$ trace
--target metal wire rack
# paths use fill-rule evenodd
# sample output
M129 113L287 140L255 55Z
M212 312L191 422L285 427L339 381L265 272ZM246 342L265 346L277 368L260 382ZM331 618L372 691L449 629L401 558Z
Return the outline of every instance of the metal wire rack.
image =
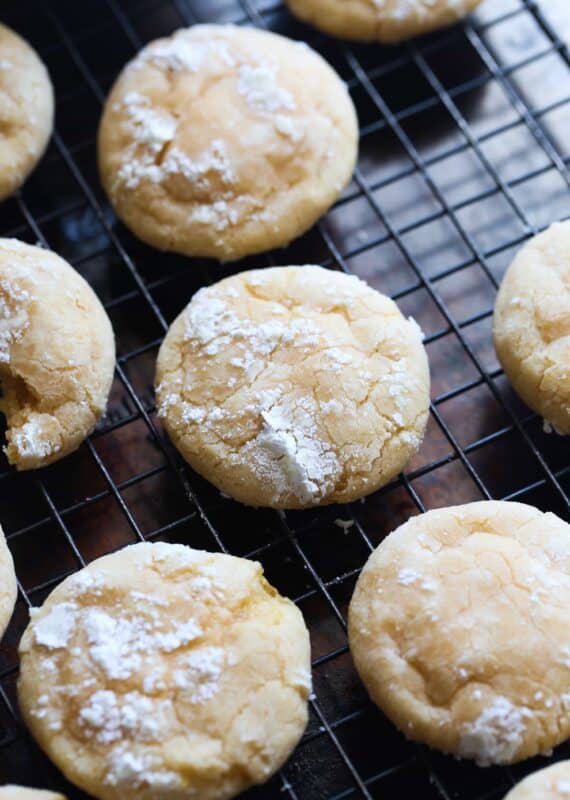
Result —
M372 547L408 516L431 507L484 498L518 499L570 518L570 465L565 440L544 434L540 420L517 401L495 360L489 331L496 287L515 250L531 235L555 220L570 216L570 53L534 0L487 0L481 11L461 25L398 47L347 45L296 23L277 0L52 0L4 0L0 16L35 45L50 69L57 91L56 133L47 156L21 193L0 207L0 235L41 243L65 256L92 284L106 306L117 335L118 361L108 417L74 456L37 474L17 475L0 463L0 514L20 579L16 614L0 650L0 781L51 786L74 798L83 797L50 766L23 729L16 707L17 643L28 620L28 607L39 604L58 582L93 558L137 540L163 539L260 559L271 582L300 605L311 631L315 690L307 733L289 763L268 785L249 793L264 798L287 796L292 800L392 797L406 793L428 799L496 800L520 777L545 762L529 762L512 769L480 769L406 742L368 701L351 664L346 641L346 608L357 576ZM405 474L364 502L345 507L283 514L246 508L222 497L183 464L167 442L155 417L152 383L155 356L166 327L196 289L236 270L268 264L316 263L356 273L398 301L405 313L414 315L425 330L434 388L425 444ZM233 266L166 256L141 245L115 221L96 177L95 134L102 102L119 69L146 41L200 20L259 25L307 41L325 55L349 85L361 122L361 157L351 186L316 228L283 250ZM563 745L553 757L570 755Z

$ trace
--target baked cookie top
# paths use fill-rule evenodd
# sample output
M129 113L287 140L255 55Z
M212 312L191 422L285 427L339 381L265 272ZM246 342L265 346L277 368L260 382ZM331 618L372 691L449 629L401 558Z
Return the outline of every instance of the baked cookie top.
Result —
M44 153L53 128L54 105L53 89L46 68L29 44L8 27L0 24L0 201L11 195L26 179Z
M282 246L309 228L332 204L350 178L356 161L358 131L355 111L344 84L320 56L305 45L256 29L219 25L198 25L147 45L124 69L108 97L99 132L99 160L102 182L120 218L140 238L159 249L228 260Z
M2 387L1 409L6 416L8 425L6 454L10 463L23 470L41 467L58 460L77 448L90 432L105 410L115 365L115 344L110 322L100 302L88 284L69 264L52 252L11 239L0 239L0 380Z
M570 736L570 634L567 621L570 598L570 526L556 516L523 504L489 501L430 511L409 520L384 540L369 559L360 576L350 605L349 636L351 651L359 673L372 698L407 736L449 753L474 760L483 765L512 763L547 751Z
M553 224L549 229L531 239L519 252L505 275L496 300L493 329L497 355L512 385L528 405L544 417L547 430L551 427L561 434L570 434L570 221Z
M292 12L301 19L333 35L350 39L388 43L393 43L437 29L454 23L478 6L483 0L286 0Z
M418 448L423 436L429 407L429 371L420 331L415 323L404 318L394 302L355 277L313 266L272 268L241 273L197 292L170 328L157 360L157 394L159 413L171 438L192 466L225 493L249 505L285 508L301 508L320 504L351 501L375 490L395 476Z
M20 704L25 720L41 747L70 780L100 800L150 800L188 797L229 798L253 784L264 782L282 765L301 736L307 721L307 701L311 686L309 638L300 610L266 583L260 564L243 559L199 551L180 545L140 543L100 559L62 583L34 614L21 642Z

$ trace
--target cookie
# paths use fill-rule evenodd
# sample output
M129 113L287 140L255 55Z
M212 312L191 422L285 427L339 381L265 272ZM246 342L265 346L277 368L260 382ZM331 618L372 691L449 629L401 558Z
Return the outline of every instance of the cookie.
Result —
M23 184L44 153L53 129L54 105L54 93L46 68L29 44L8 27L0 25L0 202L10 196Z
M147 45L122 72L107 101L100 127L98 145L101 180L119 217L141 240L161 250L228 260L286 245L309 228L332 205L352 175L357 155L358 128L355 111L344 83L319 55L306 46L277 35L250 28L216 25L197 25Z
M393 43L438 29L455 23L479 5L483 0L285 0L292 12L303 21L311 24L329 34L347 39Z
M355 277L313 266L260 269L239 274L197 292L171 327L159 351L156 380L159 413L171 439L191 466L226 494L248 505L291 509L354 500L378 489L399 473L420 445L427 421L429 402L429 369L419 327L402 316L395 303Z
M570 635L567 618L570 599L570 526L554 515L519 503L489 501L435 510L413 518L389 535L371 555L357 582L349 613L349 641L354 663L372 699L406 736L458 757L476 760L479 765L508 764L546 752L570 736Z
M528 776L512 789L505 798L505 800L567 800L570 795L570 761L567 760L551 765Z
M10 239L0 239L0 379L2 387L1 410L6 416L8 428L6 453L9 461L20 471L42 467L62 458L77 448L91 431L104 412L113 377L115 358L114 337L108 317L92 289L72 267L52 252Z
M544 418L547 432L551 428L560 434L570 434L570 221L554 224L547 230L531 239L519 252L505 275L496 300L493 329L496 352L506 374L514 388L528 406Z
M20 705L25 720L37 742L70 781L100 800L179 800L198 796L203 800L224 800L255 784L265 782L283 764L302 735L307 722L307 702L311 686L309 637L300 611L266 582L260 564L243 559L199 551L180 545L141 543L100 559L61 583L34 614L21 642Z
M12 785L7 785L0 788L0 800L66 800L62 795L54 793L50 791L41 790Z
M15 571L12 557L7 545L2 529L0 527L0 639L1 639L10 621L14 608L17 596L17 587Z

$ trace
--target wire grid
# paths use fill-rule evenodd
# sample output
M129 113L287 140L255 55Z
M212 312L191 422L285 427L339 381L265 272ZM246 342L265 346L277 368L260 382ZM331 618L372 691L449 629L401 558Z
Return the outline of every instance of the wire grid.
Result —
M3 464L0 475L3 523L20 580L16 614L0 651L0 782L38 783L82 798L45 760L22 728L16 707L17 645L29 614L62 579L97 556L138 540L163 539L260 559L271 582L300 605L312 634L314 687L308 730L288 765L266 786L250 792L266 798L286 794L293 800L388 797L407 790L425 798L499 799L518 777L545 762L528 762L516 768L479 770L405 741L367 700L349 659L346 640L346 607L359 572L373 546L410 515L435 506L491 497L529 502L569 518L570 465L563 440L543 434L540 420L514 397L491 351L490 324L495 291L508 261L525 240L552 221L570 216L567 128L570 121L570 55L533 0L494 0L489 10L457 27L393 49L336 42L292 20L281 3L256 0L62 0L45 5L23 0L3 4L2 18L34 42L53 74L58 97L57 129L49 153L24 190L0 209L0 235L41 243L60 252L90 281L104 302L116 331L119 355L108 417L78 453L36 475L16 475ZM166 440L155 417L152 376L157 349L169 323L197 288L238 270L263 264L312 263L356 273L394 298L425 327L434 387L425 445L405 474L365 501L349 506L283 514L245 508L221 496L183 464ZM347 82L361 119L361 156L354 180L332 211L311 232L282 251L231 266L159 254L141 245L116 223L97 182L94 141L101 104L119 68L148 40L202 20L261 26L306 40L326 56ZM569 753L563 745L554 757Z

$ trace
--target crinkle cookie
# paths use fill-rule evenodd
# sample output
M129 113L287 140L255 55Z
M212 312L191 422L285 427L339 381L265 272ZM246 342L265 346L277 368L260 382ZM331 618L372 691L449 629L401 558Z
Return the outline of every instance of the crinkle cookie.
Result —
M114 336L108 317L96 295L83 278L66 262L52 252L10 239L0 239L0 380L2 388L1 410L6 416L8 425L6 454L10 463L20 470L42 467L60 459L76 449L91 431L104 412L113 376L115 360Z
M322 504L352 501L378 489L400 472L420 445L426 425L429 403L429 368L418 325L404 318L393 301L372 289L357 278L315 266L264 269L241 273L199 291L172 325L159 352L156 377L159 414L174 443L194 469L227 494L248 505L282 508L301 508Z
M269 32L234 26L198 25L147 45L122 72L107 101L99 132L99 160L102 182L120 219L143 241L162 250L228 260L282 246L307 230L332 205L352 175L357 153L358 130L355 110L343 82L319 55L306 46Z
M489 501L436 510L414 517L388 536L372 554L362 572L349 607L349 642L355 665L371 697L405 735L456 756L475 760L479 765L508 764L547 752L570 736L570 629L567 621L570 604L570 525L553 515L519 503Z
M17 586L13 560L7 545L4 534L0 527L0 639L1 639L10 621L15 605L17 594Z
M44 153L53 129L54 101L53 89L46 68L30 45L12 30L0 23L0 201L4 200L23 184Z
M0 788L0 800L66 800L65 796L49 791L36 789L12 785L7 785Z
M483 0L285 0L292 12L302 20L313 25L327 33L347 39L393 43L453 24L477 7Z
M560 434L570 434L570 221L554 224L547 230L531 239L519 252L505 275L497 297L494 315L494 337L497 354L506 374L514 388L528 406L544 417L546 431L553 429Z
M177 800L224 800L268 779L288 757L305 730L311 681L309 636L299 609L265 582L261 565L244 559L198 551L181 545L141 543L100 559L62 583L34 613L22 640L19 700L24 719L38 743L70 781L100 800Z
M504 799L506 800L567 800L570 796L570 761L566 760L540 770L528 776L513 788Z

